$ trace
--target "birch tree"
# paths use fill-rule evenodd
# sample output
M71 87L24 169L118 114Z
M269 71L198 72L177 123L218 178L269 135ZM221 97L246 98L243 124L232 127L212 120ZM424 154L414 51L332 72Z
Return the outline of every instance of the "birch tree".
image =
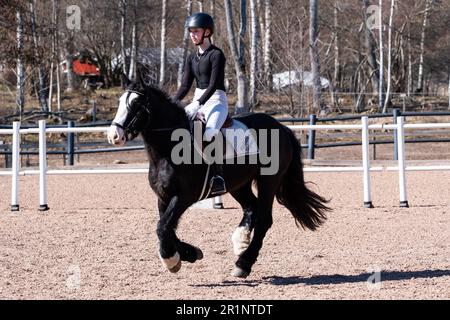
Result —
M181 85L183 73L184 70L187 57L188 50L189 44L189 32L188 28L184 28L183 41L183 45L182 58L181 62L178 67L177 85L179 89ZM187 0L185 1L187 14L186 17L189 17L192 13L192 0Z
M272 69L272 10L272 0L264 0L265 27L264 38L264 49L263 53L264 59L264 71L266 87L270 90L272 89L273 74Z
M21 116L24 110L25 100L25 77L24 54L24 16L21 8L18 7L16 11L17 33L16 37L17 39L17 95L16 102L17 110Z
M318 7L317 0L310 0L310 26L309 30L310 34L310 61L313 80L313 87L312 85L313 93L313 106L314 110L321 110L321 93L320 70L320 63L318 49L318 38L317 36L318 32L317 13Z
M243 51L238 49L235 33L233 27L234 24L233 17L231 0L224 0L224 4L225 10L227 27L229 44L235 68L237 79L237 102L235 108L235 114L245 113L249 111L248 92L248 81L245 69L245 63L243 57ZM242 31L243 20L246 21L242 18L245 16L245 12L241 12L241 29Z
M392 79L391 80L392 66L392 35L393 19L395 3L395 0L391 0L390 14L389 18L388 31L388 59L387 80L387 86L384 104L382 113L386 113L388 104L390 100L390 94Z
M56 0L52 0L52 11L51 34L52 34L51 41L51 52L50 75L49 87L48 102L48 109L51 113L52 109L53 83L53 77L54 71L56 68L56 86L57 104L57 110L60 111L61 109L61 85L60 81L59 48L59 38L58 15L58 6Z
M166 54L166 29L167 7L167 0L162 0L162 4L161 25L161 43L160 64L160 77L159 84L161 88L164 85L165 81L165 76Z
M131 47L130 64L129 68L128 77L130 80L135 81L136 79L136 67L137 63L138 43L137 31L138 25L137 27L138 15L138 0L134 0L133 3L133 13L134 19L133 17L132 31L131 38L132 36L131 42L132 40Z
M251 25L251 55L250 78L250 106L254 106L256 103L256 83L258 71L258 52L259 40L258 23L259 25L256 9L255 0L250 0Z
M364 21L363 26L365 38L365 43L367 58L367 60L369 67L370 78L372 86L372 92L376 93L380 93L380 76L379 72L380 70L377 65L377 62L375 50L376 50L374 41L371 30L370 30L367 22L369 18L367 14L368 14L369 4L368 0L363 0L363 11ZM382 102L380 102L380 105L382 109Z
M421 92L423 89L423 73L424 55L425 39L426 33L426 29L428 22L428 15L432 5L432 0L426 0L425 7L424 15L422 25L420 44L419 66L418 71L417 91Z
M123 73L127 75L128 73L128 69L126 55L126 20L127 10L128 0L119 0L119 11L121 22L120 40L121 50L122 69Z
M34 58L38 66L38 71L39 93L38 92L40 107L42 111L47 112L48 108L46 96L45 81L45 74L42 62L41 63L41 58L38 51L38 39L36 27L36 15L35 10L36 4L36 0L31 0L29 4L30 4L31 21L31 27L32 39Z
M384 84L383 86L384 78L384 53L383 32L384 30L382 12L383 12L382 7L383 9L383 0L379 0L379 6L378 10L379 10L378 16L379 20L378 24L379 28L379 110L383 109L384 98L383 94Z

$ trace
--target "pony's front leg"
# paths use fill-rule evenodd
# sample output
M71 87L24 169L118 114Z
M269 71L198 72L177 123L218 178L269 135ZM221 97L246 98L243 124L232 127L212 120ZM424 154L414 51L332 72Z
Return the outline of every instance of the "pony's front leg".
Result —
M189 204L177 196L175 196L169 202L164 212L160 212L160 219L157 228L157 233L160 243L160 259L170 272L174 273L179 271L181 267L181 258L177 248L179 241L175 233L176 228L180 217L189 206Z
M180 240L175 233L176 241L176 250L179 254L181 261L186 261L192 263L198 260L203 259L203 253L200 248L197 247L184 242ZM163 217L168 207L168 205L160 199L158 199L158 205L160 217L161 218Z

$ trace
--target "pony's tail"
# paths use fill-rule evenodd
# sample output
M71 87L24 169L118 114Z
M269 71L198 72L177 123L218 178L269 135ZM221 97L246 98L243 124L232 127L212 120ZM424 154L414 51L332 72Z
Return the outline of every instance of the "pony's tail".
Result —
M284 176L276 195L278 202L288 208L294 217L297 225L300 224L303 229L309 229L313 231L317 229L326 219L326 212L332 210L326 205L329 201L312 191L308 189L305 183L303 173L303 165L301 159L301 145L293 133L289 128L284 127L289 136L293 149L293 154L291 162L287 171Z

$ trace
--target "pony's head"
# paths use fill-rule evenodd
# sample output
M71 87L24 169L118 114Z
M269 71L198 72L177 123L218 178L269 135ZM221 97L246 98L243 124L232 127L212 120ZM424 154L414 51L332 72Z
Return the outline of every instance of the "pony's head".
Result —
M164 125L164 118L174 118L171 111L175 109L175 113L185 117L184 111L174 103L171 100L166 94L157 88L152 86L147 86L142 80L139 82L128 82L125 92L121 95L117 112L107 133L108 143L115 145L124 145L126 141L131 141L141 132L153 126L155 129L158 125ZM164 115L160 115L161 110L165 110Z

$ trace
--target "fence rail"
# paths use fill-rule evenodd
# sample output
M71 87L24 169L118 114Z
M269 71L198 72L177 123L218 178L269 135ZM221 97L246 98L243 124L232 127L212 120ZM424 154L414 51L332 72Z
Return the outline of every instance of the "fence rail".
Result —
M437 123L405 124L404 116L396 117L396 124L375 124L369 125L369 118L365 116L360 118L362 124L342 125L297 125L287 126L294 130L308 130L314 132L318 130L361 130L362 166L348 167L320 167L304 168L308 172L363 172L363 191L364 207L373 208L371 193L370 172L385 171L397 171L399 175L399 198L401 207L408 207L406 183L406 171L431 171L450 170L450 166L413 166L407 167L405 163L405 130L432 128L450 128L450 123ZM47 195L47 175L86 174L117 174L144 173L148 172L148 168L99 169L77 170L49 170L47 166L47 146L46 137L47 133L60 132L72 133L91 132L106 132L109 127L102 127L82 128L78 127L58 128L46 128L46 120L40 120L38 128L20 129L20 122L14 122L12 129L0 129L0 135L12 135L12 169L8 171L0 171L0 175L12 175L11 211L19 211L19 175L39 175L39 210L48 210ZM369 156L369 130L393 130L396 134L398 145L398 167L371 167ZM39 170L20 170L20 138L21 134L39 134Z

